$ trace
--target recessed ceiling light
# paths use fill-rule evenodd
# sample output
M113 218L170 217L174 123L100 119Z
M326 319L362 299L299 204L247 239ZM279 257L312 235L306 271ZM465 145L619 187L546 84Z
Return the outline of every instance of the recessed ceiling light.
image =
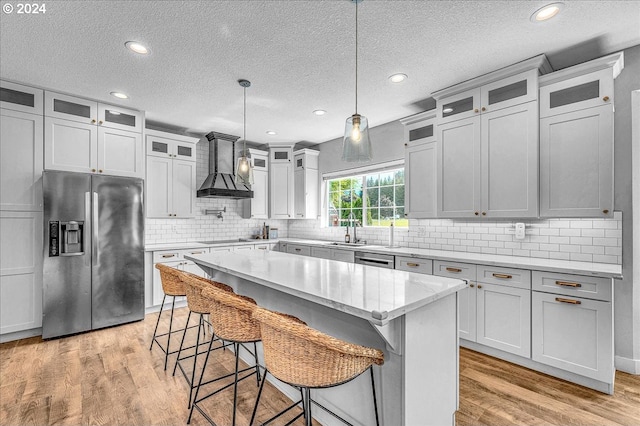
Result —
M314 109L313 114L320 116L327 114L325 110L317 109L319 110L315 110Z
M138 54L145 55L150 53L149 49L141 43L133 41L129 41L125 43L125 46L132 51Z
M447 108L444 108L442 112L445 113L449 113L453 112L453 108L449 107L445 107Z
M536 22L540 22L548 20L552 18L557 15L564 6L564 3L551 3L537 10L531 15L530 20L535 23Z
M276 135L277 133L277 132L270 130L265 132L267 133L265 134L272 135Z
M111 95L117 98L122 99L128 99L129 97L129 96L123 93L119 92L110 92Z
M390 76L387 78L393 83L398 83L402 82L407 79L407 75L402 73L398 73Z

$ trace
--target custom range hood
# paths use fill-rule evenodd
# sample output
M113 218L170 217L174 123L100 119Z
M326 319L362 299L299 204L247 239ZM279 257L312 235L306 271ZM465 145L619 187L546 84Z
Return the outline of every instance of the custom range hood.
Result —
M239 137L212 131L205 136L209 142L209 174L200 188L197 192L197 197L244 199L253 197L253 192L249 186L241 183L236 184L234 175L235 157L235 143Z

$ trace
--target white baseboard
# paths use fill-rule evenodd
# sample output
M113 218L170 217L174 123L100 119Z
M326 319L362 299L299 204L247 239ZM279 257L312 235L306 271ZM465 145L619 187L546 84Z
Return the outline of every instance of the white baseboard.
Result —
M16 332L1 334L0 337L0 343L10 342L11 341L28 338L36 336L42 336L42 327Z
M616 369L630 374L636 375L640 375L640 359L635 359L618 356L615 356L614 360Z

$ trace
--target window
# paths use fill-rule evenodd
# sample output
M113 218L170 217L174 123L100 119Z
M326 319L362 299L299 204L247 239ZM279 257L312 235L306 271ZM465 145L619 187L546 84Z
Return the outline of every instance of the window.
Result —
M394 226L407 227L409 222L404 215L404 168L389 170L327 180L327 209L328 226L346 226L351 224L352 220L363 226L388 226L393 222Z

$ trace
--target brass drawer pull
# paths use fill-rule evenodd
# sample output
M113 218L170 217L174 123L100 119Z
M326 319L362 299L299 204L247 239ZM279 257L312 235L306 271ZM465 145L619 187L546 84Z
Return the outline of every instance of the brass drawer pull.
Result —
M446 271L459 273L463 271L462 270L458 268L448 267L447 266Z
M175 257L175 254L165 254L160 256L162 256L162 258L168 258Z
M506 279L511 279L513 278L512 275L507 274L493 273L493 277L497 278Z
M556 301L558 302L570 304L579 305L581 304L581 301L572 299L559 298L555 298Z
M418 267L421 265L417 263L407 263L407 266L410 267Z
M193 255L198 254L202 254L205 252L201 251L197 251L195 252L191 252L189 253Z
M295 248L295 251L301 251L301 249L299 248Z
M556 281L555 284L561 286L569 287L578 288L582 286L580 283L567 282L563 281Z

